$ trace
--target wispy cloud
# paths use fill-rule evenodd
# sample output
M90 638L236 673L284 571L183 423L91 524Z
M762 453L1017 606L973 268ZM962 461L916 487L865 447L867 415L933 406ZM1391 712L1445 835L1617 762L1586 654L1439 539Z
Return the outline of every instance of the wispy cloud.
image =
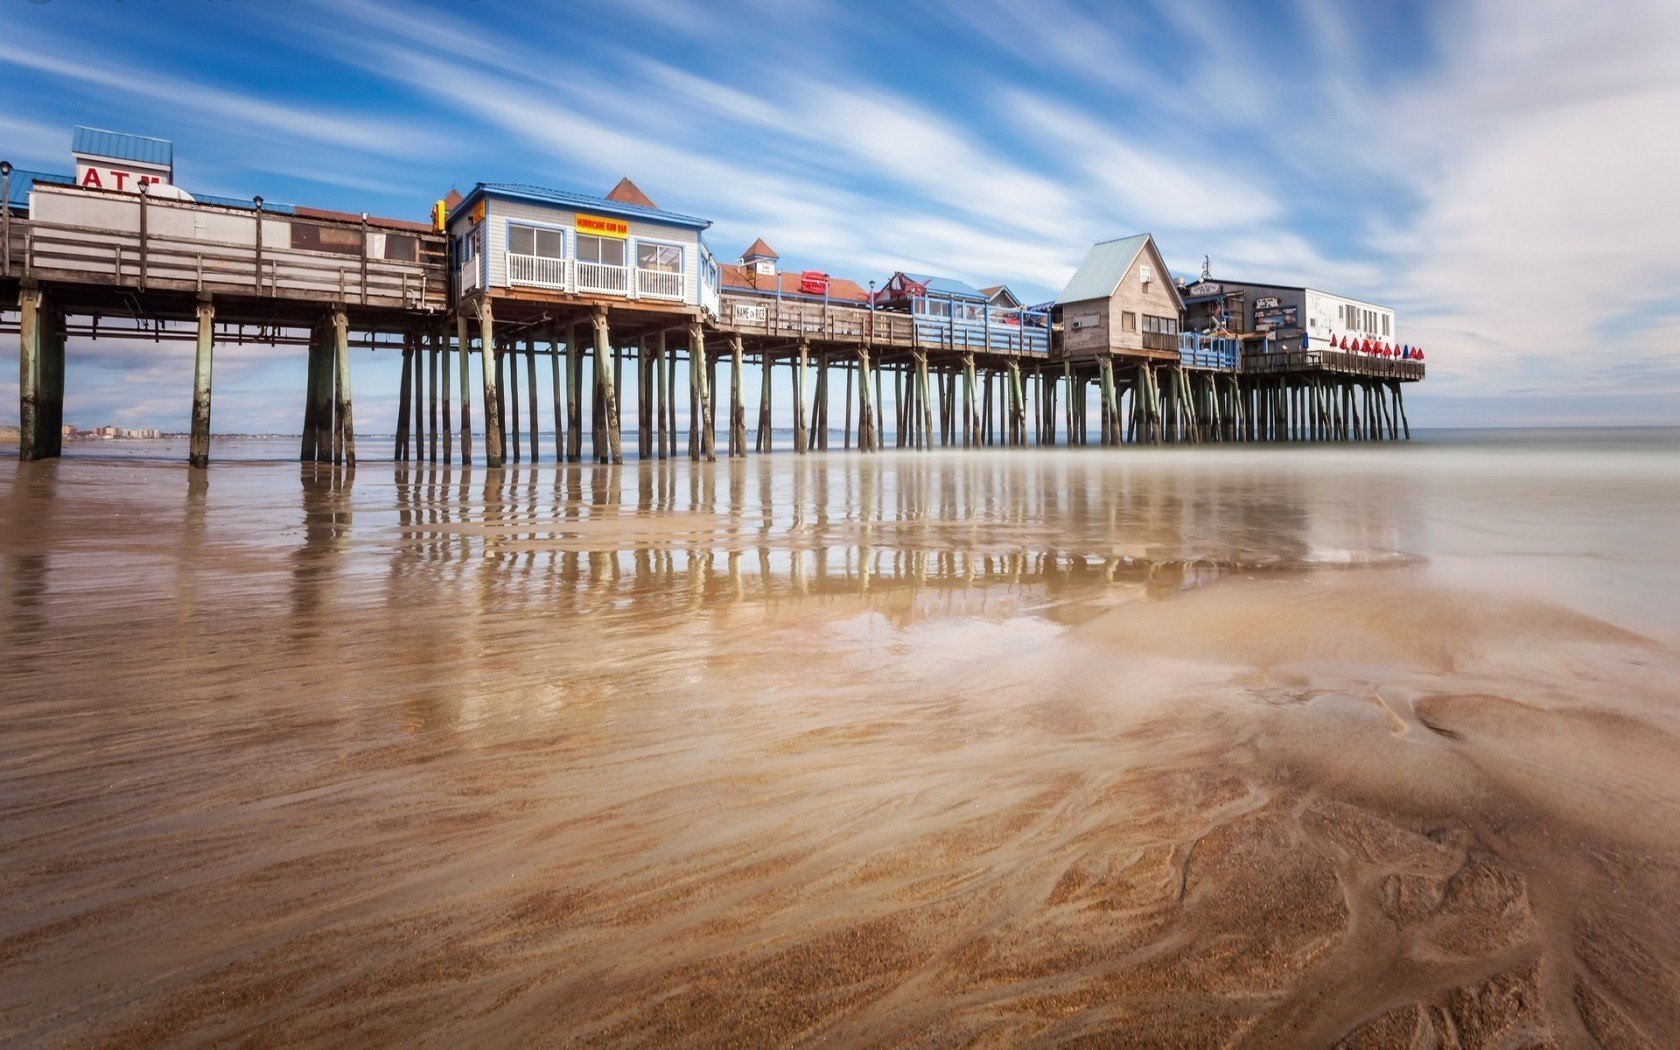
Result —
M41 166L63 153L69 126L106 107L134 128L192 143L181 162L203 190L413 215L450 182L509 179L600 191L628 173L664 205L717 220L709 238L723 256L763 234L791 261L866 280L902 268L1012 285L1033 299L1055 293L1092 240L1152 230L1176 273L1192 273L1206 251L1218 273L1323 286L1399 306L1402 338L1430 347L1431 379L1415 399L1414 421L1533 421L1570 404L1569 418L1656 422L1673 416L1665 398L1680 384L1677 335L1680 210L1667 204L1680 147L1665 126L1680 101L1680 8L1655 0L1626 0L1614 14L1555 0L1352 8L1322 0L1272 6L1007 0L865 9L837 3L576 3L561 21L545 10L348 0L265 9L210 9L163 32L120 4L75 21L57 4L15 12L0 43L0 75L35 86L0 122L0 153ZM226 383L295 383L295 363L283 357L229 366ZM119 402L121 365L88 358L74 387ZM368 362L365 392L392 388L391 362ZM228 419L238 430L292 426L290 406L271 419ZM182 381L150 367L129 374L166 386ZM1639 392L1622 391L1610 375L1638 377Z

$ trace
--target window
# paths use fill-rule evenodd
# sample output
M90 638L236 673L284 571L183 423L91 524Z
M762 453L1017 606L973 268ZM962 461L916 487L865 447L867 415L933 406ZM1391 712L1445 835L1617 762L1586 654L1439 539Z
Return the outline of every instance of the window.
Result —
M418 257L418 242L416 237L408 235L386 234L384 238L384 249L382 256L385 260L394 261L415 262Z
M1175 318L1168 318L1145 315L1143 319L1145 333L1173 335L1177 333L1178 323Z
M947 300L931 300L925 300L925 313L938 317L949 317L951 313L951 303Z
M1137 330L1137 316L1135 312L1126 311L1122 312L1121 325L1122 331L1132 332Z
M578 262L595 263L617 266L625 266L625 242L621 240L582 234L578 234L576 238Z
M291 225L291 247L295 249L328 252L340 254L359 255L362 251L362 230L358 227L342 227L294 221Z
M682 249L678 246L649 243L637 243L637 264L640 269L670 273L680 273L682 269Z
M453 243L454 256L457 266L465 266L477 258L478 250L478 230L474 228L464 235L457 238Z
M554 259L564 258L565 253L565 236L563 231L519 225L508 225L508 251L514 254Z
M1385 337L1390 335L1390 317L1386 314L1382 316L1382 333Z

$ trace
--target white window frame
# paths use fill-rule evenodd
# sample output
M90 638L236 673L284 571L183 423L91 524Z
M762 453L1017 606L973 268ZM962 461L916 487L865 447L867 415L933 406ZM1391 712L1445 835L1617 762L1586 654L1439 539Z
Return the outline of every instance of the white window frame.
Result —
M630 240L626 238L603 237L598 235L573 232L573 258L580 262L598 265L610 265L624 267L634 267L634 262L630 248ZM601 243L616 243L623 246L623 259L617 263L605 262L598 258L585 259L582 253L582 243L585 238Z
M643 246L652 246L658 248L668 248L676 251L678 263L676 270L652 270L648 272L668 272L687 275L688 246L680 242L638 237L635 241L635 253L634 266L638 269L644 269L641 264L640 251Z
M535 257L565 259L570 257L572 228L564 225L523 219L504 219L504 246L506 251L513 254L531 254ZM525 253L515 252L512 243L512 232L515 227L523 227L541 231L557 233L560 238L560 256L538 256L534 253Z

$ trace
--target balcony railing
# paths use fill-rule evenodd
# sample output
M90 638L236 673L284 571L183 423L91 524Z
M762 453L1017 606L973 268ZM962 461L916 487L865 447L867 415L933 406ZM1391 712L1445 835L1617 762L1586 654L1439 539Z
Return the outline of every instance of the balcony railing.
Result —
M683 274L679 272L660 271L637 268L637 285L639 294L647 297L680 301L683 297Z
M1192 367L1236 371L1238 363L1240 344L1237 339L1225 337L1205 337L1198 333L1186 333L1179 334L1179 352L1181 365Z
M575 262L574 291L587 294L604 294L625 295L629 292L628 268L624 266L582 261Z
M1178 334L1174 333L1154 332L1142 332L1142 346L1145 350L1168 351L1176 351L1179 347Z
M511 252L506 255L508 283L563 290L568 286L568 259L515 254Z

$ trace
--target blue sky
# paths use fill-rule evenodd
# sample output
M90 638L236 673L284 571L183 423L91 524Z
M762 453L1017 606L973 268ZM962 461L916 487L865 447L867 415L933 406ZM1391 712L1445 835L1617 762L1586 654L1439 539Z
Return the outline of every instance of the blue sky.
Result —
M22 167L67 170L70 127L81 123L173 139L178 183L188 190L418 218L446 189L505 179L600 193L628 174L662 207L715 219L707 241L726 260L761 235L791 264L866 281L902 269L940 273L1045 299L1061 287L1092 241L1151 230L1176 274L1193 274L1207 253L1216 275L1311 285L1396 306L1402 340L1428 347L1431 377L1408 401L1417 424L1672 423L1680 419L1680 209L1671 198L1680 140L1668 127L1680 106L1680 5L1654 0L1601 5L1499 0L1426 4L951 3L653 2L545 5L486 0L433 4L369 0L8 0L0 11L0 156ZM190 395L190 346L100 344L72 347L66 406L70 421L184 427ZM296 430L304 372L299 351L242 349L217 356L217 430ZM397 387L391 360L357 356L358 425L388 430ZM16 405L16 380L7 374L0 395Z

